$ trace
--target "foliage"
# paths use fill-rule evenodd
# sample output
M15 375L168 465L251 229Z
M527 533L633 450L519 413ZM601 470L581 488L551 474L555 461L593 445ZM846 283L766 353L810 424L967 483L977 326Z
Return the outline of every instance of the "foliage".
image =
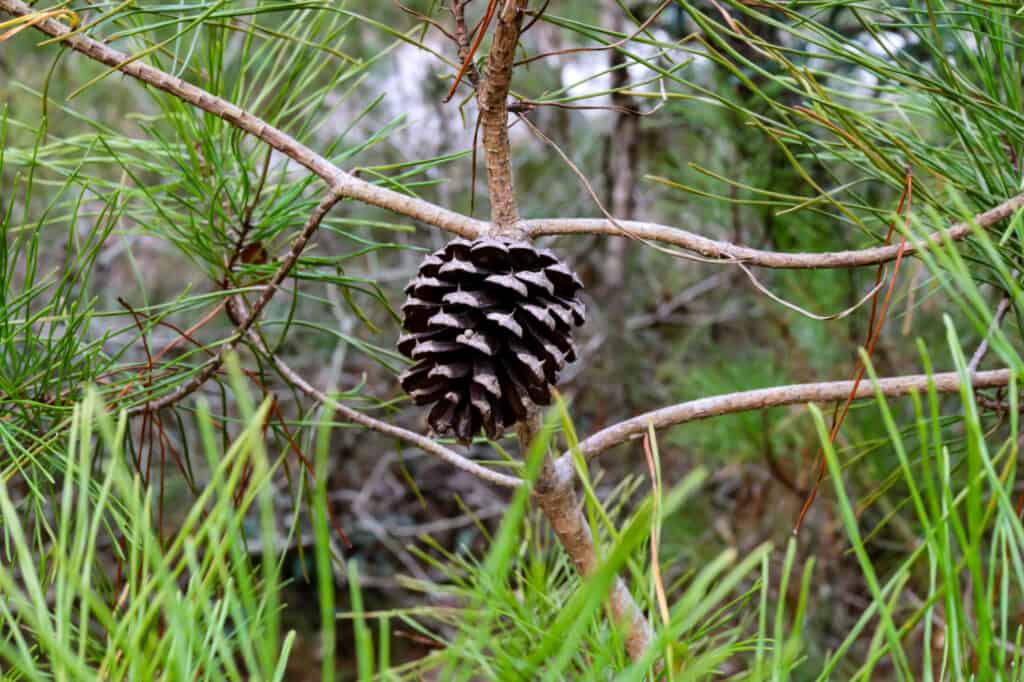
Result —
M858 406L833 444L828 413L802 406L728 416L652 438L649 471L636 445L581 468L587 516L598 539L601 570L582 580L519 489L495 526L477 515L486 496L449 472L439 475L389 438L366 433L311 400L274 361L281 358L343 403L392 423L417 424L394 379L406 361L393 350L401 286L442 234L417 231L412 220L345 200L327 218L255 329L260 340L233 338L238 301L254 300L320 198L315 176L216 117L39 38L29 30L0 41L0 449L0 671L5 679L287 679L304 633L287 622L290 610L315 612L319 678L402 679L434 674L444 679L781 679L1024 680L1024 537L1018 499L1022 220L1019 213L961 241L933 243L884 273L896 285L876 352L856 357L869 324L865 310L824 322L798 312L833 313L860 301L875 271L753 271L766 296L735 266L640 243L619 251L594 234L555 240L592 291L584 360L565 386L574 419L557 412L523 461L507 454L511 438L472 446L474 459L532 477L548 452L573 449L575 424L586 431L654 407L726 392L841 377L859 358L869 377L956 369L963 380L959 397L928 392ZM609 103L640 111L635 212L709 237L780 251L837 251L878 245L891 224L910 243L1003 202L1023 189L1022 16L1016 4L994 0L810 0L767 2L677 0L671 3L552 3L525 39L523 57L558 47L602 48L519 65L512 93L544 140L520 121L511 128L522 213L531 217L601 216L618 116ZM449 27L448 3L343 3L202 0L185 4L117 3L69 6L83 19L79 29L251 111L365 180L463 212L482 213L471 148L476 111L470 97L438 106L458 65L457 51L415 12ZM621 574L654 629L654 644L642 661L630 661L602 600ZM240 353L192 400L129 419L124 412L184 386L214 353L237 341ZM992 346L984 362L1014 372L1008 389L974 391L968 362L983 338ZM787 539L796 510L813 483L819 447L829 475L799 540ZM468 519L458 534L410 539L389 529L457 514ZM381 501L371 486L385 466L405 483ZM295 586L309 587L309 603L288 603ZM703 292L668 306L692 286ZM428 643L410 654L407 639Z

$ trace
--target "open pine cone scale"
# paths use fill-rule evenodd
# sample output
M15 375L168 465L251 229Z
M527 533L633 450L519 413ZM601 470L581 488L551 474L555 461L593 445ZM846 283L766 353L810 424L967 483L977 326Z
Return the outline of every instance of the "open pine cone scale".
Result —
M407 300L402 308L404 333L398 341L399 352L415 361L400 377L401 384L418 405L433 405L427 420L437 434L452 433L465 443L482 431L492 438L528 415L532 405L548 405L561 368L577 359L570 330L584 322L586 310L579 296L582 285L578 277L548 249L538 249L528 242L489 238L472 241L458 238L424 259L415 278L406 287Z

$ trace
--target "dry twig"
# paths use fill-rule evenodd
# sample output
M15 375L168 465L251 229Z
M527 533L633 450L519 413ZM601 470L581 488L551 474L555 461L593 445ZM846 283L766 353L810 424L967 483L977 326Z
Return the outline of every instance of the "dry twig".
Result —
M227 354L234 350L241 340L252 327L271 300L294 266L308 242L328 212L343 196L339 188L332 188L311 215L270 281L266 284L260 297L254 304L252 310L240 323L234 336L223 346L216 356L205 365L190 379L168 394L156 400L137 405L127 410L130 416L142 413L150 413L171 405L199 389L222 366Z
M968 364L968 369L971 373L976 371L987 354L991 338L995 332L1001 325L1010 308L1011 302L1010 296L1006 293L999 302L991 323L984 337L972 356Z
M519 478L493 471L473 461L421 434L373 418L343 404L312 385L276 355L268 350L254 330L249 329L246 334L253 345L267 356L282 377L307 396L339 413L347 420L383 434L411 444L482 480L504 487L517 487L523 482Z

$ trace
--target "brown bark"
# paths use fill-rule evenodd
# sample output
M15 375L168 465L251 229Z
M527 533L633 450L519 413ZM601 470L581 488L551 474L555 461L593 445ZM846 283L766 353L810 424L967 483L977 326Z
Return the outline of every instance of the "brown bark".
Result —
M523 13L528 0L504 0L504 5L498 13L492 44L488 57L483 80L478 91L478 104L480 109L482 141L485 154L491 210L492 233L496 235L519 236L517 226L519 218L514 190L507 122L508 118L507 98L510 89L514 58L520 34Z
M559 541L571 559L579 574L584 577L591 575L598 569L598 564L593 535L581 508L575 489L575 473L571 467L559 467L549 458L544 464L534 486L534 499L552 527ZM652 638L652 631L643 613L637 605L625 583L620 577L616 577L608 597L608 605L615 621L624 626L626 649L631 659L637 660L644 654ZM526 451L536 431L536 419L520 426L519 433L522 450Z
M177 77L162 71L81 33L67 35L70 31L65 25L52 18L33 25L35 29L52 37L63 38L62 44L98 62L120 71L198 108L221 118L235 127L252 135L311 171L340 192L343 196L392 211L468 238L473 238L488 231L488 224L425 201L363 181L342 170L328 160L286 133L233 104ZM16 16L30 16L36 11L21 0L0 0L0 11Z
M472 239L491 230L489 224L425 201L365 182L345 172L289 135L221 98L140 61L129 61L131 57L83 34L74 34L61 42L72 49L217 116L259 139L310 170L330 184L335 184L345 197L394 212L457 235ZM730 261L739 260L750 266L792 269L847 268L874 265L895 260L899 247L895 245L847 251L818 253L782 253L757 249L712 239L675 227L643 221L618 221L618 226L605 219L558 218L523 221L511 230L529 238L547 235L600 234L637 238L675 246L702 256ZM926 236L927 242L940 242L946 238L955 241L969 236L972 222L982 228L992 226L1024 207L1024 192L976 216L968 223L958 223L943 231ZM21 0L0 0L0 10L15 16L30 16L34 10ZM51 19L35 24L35 29L53 37L64 37L70 30L58 21ZM511 189L511 165L502 172ZM911 243L906 252L912 253L917 247Z
M589 459L618 444L644 436L650 424L659 429L726 414L804 403L823 403L846 399L854 387L854 381L833 381L772 387L703 398L647 412L618 423L591 435L579 444L584 456ZM930 375L911 375L878 379L878 390L887 397L905 396L914 391L923 392L928 390L929 382L933 382L938 393L955 393L960 391L962 386L960 374L955 371ZM1011 379L1011 369L1001 369L971 373L971 385L975 388L990 388L1006 386ZM865 381L858 386L854 399L874 398L875 385ZM572 469L571 461L567 452L558 461L559 468Z
M675 246L707 258L742 262L747 265L771 268L790 269L847 268L874 265L895 260L900 249L898 244L854 250L817 253L788 253L762 250L708 238L674 227L644 221L617 221L617 225L606 219L565 218L561 219L535 219L522 222L522 227L529 237L574 234L603 234L652 241ZM937 244L946 240L957 241L967 237L975 226L982 228L990 227L1011 216L1024 206L1024 192L976 215L969 221L957 223L943 230L929 234L921 240L926 244ZM912 253L921 247L915 243L907 243L905 255Z
M145 413L150 413L171 405L198 390L223 364L228 354L236 349L241 340L256 322L294 266L308 242L330 210L343 196L336 188L329 191L310 216L276 271L264 288L262 293L247 316L239 323L235 334L231 340L222 346L220 351L190 379L171 392L154 401L149 401L128 410L129 416Z

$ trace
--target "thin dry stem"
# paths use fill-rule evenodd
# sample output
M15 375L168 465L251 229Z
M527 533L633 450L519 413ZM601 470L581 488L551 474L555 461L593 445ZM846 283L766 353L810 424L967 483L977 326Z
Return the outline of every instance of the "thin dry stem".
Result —
M411 444L465 472L487 482L504 487L516 488L523 482L519 478L490 470L421 434L385 422L366 415L343 404L312 385L276 355L268 350L255 330L249 329L247 335L251 343L266 355L280 374L297 389L314 400L336 411L349 421L378 432Z
M235 335L223 345L220 351L190 379L165 396L133 407L128 410L129 416L144 413L150 413L171 405L196 391L220 369L228 353L234 350L275 295L301 255L306 245L332 207L344 197L339 188L335 187L331 189L310 216L279 267L264 288L260 297L253 306L252 310L239 324Z
M1010 308L1011 300L1008 293L1001 298L990 325L984 337L972 356L968 364L968 371L975 372L981 364L985 357L989 348L990 340L1002 323Z

